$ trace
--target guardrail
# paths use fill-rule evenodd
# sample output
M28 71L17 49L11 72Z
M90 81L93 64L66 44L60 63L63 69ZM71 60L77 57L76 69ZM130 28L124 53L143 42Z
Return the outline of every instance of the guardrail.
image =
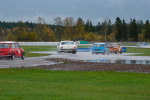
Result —
M31 46L29 45L33 46L31 45L35 46L38 45L36 46L40 46L44 45L42 46L49 45L56 45L60 42L19 42L18 41L19 45L24 45L25 46L26 45Z
M55 46L60 42L19 42L18 41L19 45L26 46L43 46L41 45L46 46ZM91 44L76 44L79 45L93 45Z
M32 46L37 45L41 45L39 46L44 45L56 45L60 42L17 42L21 45L34 45ZM137 46L135 45L139 42L119 42L119 44L126 46ZM77 45L91 45L95 42L88 42L88 44L78 44L77 42ZM149 45L150 45L150 42L145 42ZM107 43L109 43L108 41ZM112 43L112 42L111 41L111 43Z

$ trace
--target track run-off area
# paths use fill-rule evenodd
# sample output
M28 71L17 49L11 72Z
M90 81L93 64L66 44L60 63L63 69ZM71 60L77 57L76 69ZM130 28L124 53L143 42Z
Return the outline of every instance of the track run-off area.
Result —
M53 51L40 51L36 52L32 52L32 53L36 53L49 54L49 56L38 57L34 57L26 58L23 60L22 60L19 58L15 58L14 60L8 59L0 59L0 68L4 68L21 67L35 66L42 65L46 65L57 64L54 62L45 60L48 58L61 58L75 60L82 60L86 62L92 62L109 63L119 63L118 61L120 61L120 63L126 64L150 64L150 57L148 56L130 56L134 54L133 53L129 53L115 54L111 54L107 55L99 54L98 55L94 54L94 55L90 52L77 52L77 54L65 53L61 53L59 54L55 51L51 52Z

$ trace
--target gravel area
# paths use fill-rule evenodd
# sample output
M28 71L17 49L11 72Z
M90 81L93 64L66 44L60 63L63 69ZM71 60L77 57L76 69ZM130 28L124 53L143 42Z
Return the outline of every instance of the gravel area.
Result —
M108 63L110 64L104 63L95 63L89 62L77 61L66 59L54 58L50 58L46 60L55 62L59 63L57 62L63 62L63 63L52 65L50 65L46 66L48 65L37 66L36 68L40 69L53 70L58 70L73 71L112 71L127 72L137 72L146 73L150 73L150 65L134 64L112 64Z

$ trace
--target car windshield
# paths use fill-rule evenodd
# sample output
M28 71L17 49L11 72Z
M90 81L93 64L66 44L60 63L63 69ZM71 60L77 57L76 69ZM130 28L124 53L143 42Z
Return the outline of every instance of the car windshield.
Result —
M94 47L107 47L106 44L94 44Z
M94 47L102 47L102 44L94 44Z
M117 44L109 44L106 46L118 47L120 46Z
M74 42L62 42L61 45L74 45Z
M8 44L0 44L0 48L9 48L11 46Z

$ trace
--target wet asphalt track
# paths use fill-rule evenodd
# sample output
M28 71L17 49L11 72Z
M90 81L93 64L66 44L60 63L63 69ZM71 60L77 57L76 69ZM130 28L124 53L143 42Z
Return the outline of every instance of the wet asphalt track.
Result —
M141 60L150 61L150 57L148 56L127 56L129 55L133 55L131 54L124 53L122 54L114 54L104 55L100 54L96 55L95 53L93 56L91 52L79 52L76 54L75 55L70 53L65 53L57 54L57 52L51 52L47 51L45 52L31 52L34 53L39 53L50 54L52 55L42 57L38 57L26 58L23 60L20 59L22 58L15 58L14 60L8 59L0 59L0 68L7 68L16 67L20 67L25 66L23 67L32 66L43 65L56 64L53 62L45 60L47 58L63 58L77 60L82 60L86 61L95 60L104 60L102 59L107 60L105 59L114 60Z

